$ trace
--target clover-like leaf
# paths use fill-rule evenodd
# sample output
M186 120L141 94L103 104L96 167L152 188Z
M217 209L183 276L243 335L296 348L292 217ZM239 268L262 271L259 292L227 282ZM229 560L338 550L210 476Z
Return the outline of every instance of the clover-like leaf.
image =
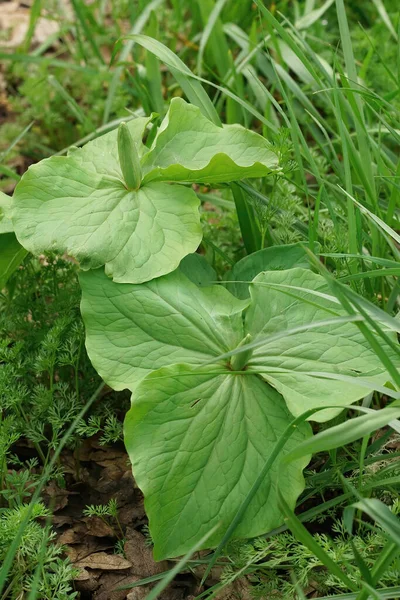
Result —
M81 309L87 332L87 348L91 361L104 380L115 389L132 388L149 372L164 366L183 362L199 365L228 351L239 343L243 335L242 311L249 302L236 299L226 290L219 285L200 289L179 270L168 275L140 285L128 284L116 284L107 278L102 269L80 273L80 281L83 293Z
M358 378L382 385L390 378L366 339L353 323L332 324L295 333L290 332L297 327L347 315L338 300L331 296L324 279L308 270L297 268L289 270L262 273L256 277L250 287L251 302L245 318L245 332L251 336L253 342L262 343L254 351L247 368L258 372L283 395L290 411L296 416L309 409L324 406L347 406L367 395L368 389L363 385L357 383ZM338 408L320 411L312 418L317 421L326 421L340 412ZM398 365L398 357L386 343L383 348ZM269 342L269 337L277 334L284 334L279 338Z
M132 461L134 474L145 495L157 559L183 554L219 520L221 527L207 544L217 545L279 438L293 417L310 408L339 407L316 413L314 420L325 420L367 394L369 390L357 382L360 377L374 385L386 383L389 376L355 324L342 319L346 315L339 302L329 294L324 279L308 270L296 269L260 273L252 282L250 300L239 300L221 286L197 287L180 270L141 286L113 284L101 270L80 275L83 292L82 310L87 330L87 346L92 362L106 382L118 389L126 387L132 390L132 407L125 424L125 440ZM277 468L276 464L255 497L234 535L238 537L254 536L278 525L282 519L276 505ZM302 486L301 472L305 463L297 462L280 478L288 504L293 506ZM305 425L300 428L284 452L310 433ZM393 350L385 348L395 361Z
M234 181L251 177L264 177L272 171L279 171L278 158L265 138L236 124L219 127L207 119L197 106L188 104L180 98L176 98L171 101L170 108L160 128L149 152L144 156L143 163L145 174L145 181L156 179L176 181L207 182L213 183Z
M357 383L357 378L369 379L372 385L385 383L389 376L355 323L343 322L315 327L316 323L348 316L337 299L331 296L323 277L301 268L260 273L250 286L251 299L239 300L219 285L198 288L180 270L142 285L115 285L105 275L102 269L81 273L80 280L83 292L82 312L86 327L88 352L95 367L106 382L117 389L132 388L150 371L177 363L201 364L234 350L246 337L256 345L247 362L247 369L259 374L283 395L292 413L297 415L314 406L348 405L367 395L366 387ZM315 416L318 421L330 418L334 414L324 410L325 414ZM226 367L230 360L220 358L219 365ZM384 347L392 359L398 361L393 351ZM300 325L306 329L294 332ZM336 378L325 378L324 373ZM339 377L350 378L344 382Z
M201 240L201 232L198 209L199 201L192 190L182 186L174 187L164 183L151 183L136 190L127 190L118 161L117 132L112 132L80 149L76 149L66 157L51 157L30 168L24 176L16 189L13 221L19 241L34 254L52 250L68 254L76 258L84 270L106 265L106 272L118 282L142 282L164 274L176 268L183 257L196 249ZM148 119L139 119L143 131ZM137 134L139 128L131 126L132 120L129 125L132 132Z
M13 206L13 223L17 237L23 246L34 254L50 251L69 254L78 260L84 271L105 265L105 272L117 282L141 283L166 274L176 269L183 258L197 249L202 237L197 196L190 187L169 183L173 181L229 181L243 177L262 176L277 168L277 158L264 138L239 126L217 127L203 117L198 109L177 98L173 101L150 150L142 144L142 135L151 118L137 118L79 148L73 148L66 157L54 156L30 167L16 187Z
M296 267L300 267L305 269L309 269L309 262L307 254L302 244L297 243L288 245L274 246L262 249L252 253L239 260L227 274L225 285L229 291L237 297L244 299L250 297L249 284L260 272L274 270L287 270Z
M254 375L214 374L216 368L198 369L184 365L176 365L155 372L146 377L133 394L132 408L127 415L124 427L126 447L130 457L136 482L145 495L145 506L154 543L154 553L156 560L182 555L216 524L221 525L205 546L211 547L218 544L289 422L291 417L279 393ZM280 525L282 520L277 501L278 461L271 469L247 509L244 517L235 532L235 538L254 537ZM302 471L310 458L291 463L284 472L280 468L280 480L287 502L293 507L304 486ZM311 431L307 424L298 427L285 448L285 453L309 436Z

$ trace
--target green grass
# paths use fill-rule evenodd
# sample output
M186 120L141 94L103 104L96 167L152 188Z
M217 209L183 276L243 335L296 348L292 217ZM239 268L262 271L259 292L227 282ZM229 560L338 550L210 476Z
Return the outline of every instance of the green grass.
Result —
M24 44L10 53L1 52L11 117L3 123L0 147L0 188L9 192L29 164L101 134L132 115L154 111L163 116L173 95L184 95L215 123L240 122L268 137L280 155L284 169L280 177L215 189L199 188L205 237L201 249L221 279L236 260L261 248L301 241L311 249L315 269L322 273L350 317L361 314L360 329L390 373L397 387L392 394L367 393L363 406L367 414L345 412L333 422L316 429L317 435L297 452L316 452L295 515L282 500L283 526L257 540L235 544L228 541L255 490L251 490L217 551L206 556L209 569L215 561L225 560L221 583L197 595L210 598L237 578L246 574L256 598L304 598L312 590L317 596L359 600L399 597L399 456L390 445L390 432L398 436L399 374L371 333L388 340L385 328L399 328L394 318L398 311L400 164L400 84L399 12L395 0L377 0L362 6L355 2L275 2L162 0L87 4L74 0L72 15L64 19L56 47L51 39L35 49L30 46L40 12L57 21L61 9L35 0ZM47 263L29 257L1 294L0 393L3 405L0 432L2 507L14 519L13 542L0 570L0 598L16 598L21 590L16 555L31 526L44 550L29 565L29 575L35 581L29 598L42 598L36 573L44 569L53 544L46 528L39 532L34 518L46 480L55 476L56 458L66 444L73 446L80 437L100 430L106 443L119 437L115 406L122 396L114 395L104 408L92 407L101 384L84 351L74 265L53 256ZM23 436L35 443L42 474L33 480L28 491L8 477L12 465L21 475L31 472L28 464L13 464L13 446ZM153 591L152 599L189 560L186 556ZM18 504L29 503L23 519L15 517ZM274 459L279 460L279 444Z

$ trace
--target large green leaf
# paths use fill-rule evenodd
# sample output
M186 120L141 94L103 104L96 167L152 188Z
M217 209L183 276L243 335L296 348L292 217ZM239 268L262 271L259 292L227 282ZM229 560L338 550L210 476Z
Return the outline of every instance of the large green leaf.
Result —
M205 257L197 253L193 253L186 256L181 262L179 266L180 271L193 282L198 286L201 287L209 286L217 281L217 275L215 271L207 261Z
M106 265L106 272L118 282L142 282L167 273L176 268L183 257L196 249L201 240L201 232L198 209L199 202L193 190L183 187L173 187L163 183L151 184L142 187L137 191L126 190L117 156L117 133L114 131L76 150L66 157L51 157L30 168L16 188L15 197L14 224L19 241L34 254L52 250L69 254L79 260L83 270ZM141 144L141 136L148 119L131 120L128 126L136 145Z
M14 231L13 226L11 220L11 206L12 198L0 191L0 234L12 232Z
M180 270L142 285L113 284L101 269L80 274L83 293L82 311L87 333L87 347L93 364L107 383L118 389L131 388L150 371L177 363L200 364L233 350L248 333L256 346L246 368L258 373L284 396L291 412L297 416L309 408L336 405L346 406L365 396L369 390L357 382L358 378L369 381L372 386L385 383L390 377L362 334L354 323L343 322L315 327L315 323L347 316L338 300L329 295L324 278L308 270L297 268L281 271L259 273L251 285L251 300L238 300L220 285L198 288ZM331 418L340 409L328 410L314 416L317 421ZM390 348L385 348L397 365L398 359ZM229 360L221 358L220 364L225 366ZM300 326L304 327L301 332L291 333ZM243 324L242 313L247 306Z
M141 283L166 274L176 269L183 258L197 249L202 237L198 207L200 202L191 187L172 185L168 181L228 181L244 177L261 176L277 168L277 158L261 136L237 126L218 127L206 119L198 109L179 99L174 99L156 137L153 148L149 151L142 143L143 133L151 118L136 118L127 124L130 135L125 128L119 144L117 131L113 131L79 148L73 148L66 157L52 157L30 167L17 186L14 196L13 223L17 237L24 247L35 254L51 251L69 254L78 260L83 270L94 269L104 265L106 272L114 281L124 283ZM136 164L134 177L130 177L132 164ZM134 179L139 185L130 185ZM144 175L140 183L141 169ZM182 127L182 134L176 128Z
M19 243L16 238L11 220L11 208L12 198L0 191L0 292L11 275L18 267L26 256L27 252Z
M198 209L199 202L193 190L182 187L173 187L163 183L150 184L136 191L127 191L120 179L82 170L80 163L76 158L77 152L69 157L54 157L41 162L24 176L23 186L16 191L16 208L14 222L19 241L34 254L50 251L66 252L77 259L84 270L93 269L105 264L107 273L117 282L142 282L167 273L178 266L181 259L187 254L196 250L201 238Z
M194 369L187 366L174 366L154 372L144 379L134 393L132 407L125 420L125 439L136 482L145 494L145 505L155 546L154 553L156 560L182 555L213 526L219 524L218 530L207 542L207 547L217 545L265 463L274 446L290 420L290 415L281 396L272 388L254 375L212 374L216 367L205 370ZM236 539L259 535L281 524L282 518L277 503L277 481L278 463L276 462L253 499L235 533ZM310 459L290 463L280 478L287 503L293 508L297 497L304 487L302 469ZM310 433L309 425L301 425L285 447L285 453L304 440Z
M16 238L14 233L5 233L0 235L0 292L7 282L9 278L22 262L27 254L27 252L19 243Z
M222 526L213 536L210 545L218 544L272 450L277 439L291 421L290 413L298 415L313 407L346 406L365 396L369 390L358 383L359 376L373 385L386 383L389 376L355 325L343 319L346 314L337 300L329 295L324 279L308 270L296 269L260 273L252 282L250 300L239 300L221 286L197 287L180 270L141 286L113 284L101 270L82 274L83 301L82 309L87 331L87 347L93 364L107 383L118 389L126 387L132 390L132 408L126 420L125 437L138 484L144 492L157 559L182 554L218 521ZM234 536L243 537L256 535L279 524L282 517L276 508L276 464L252 502ZM305 463L298 463L281 478L286 500L292 507L302 487L301 470ZM308 430L301 427L284 452L306 437ZM315 420L326 420L341 410L337 408L316 413ZM222 356L237 350L231 358Z
M81 309L87 332L87 349L94 366L105 381L115 389L133 388L136 383L151 371L161 367L182 362L193 364L200 364L228 351L239 343L243 335L242 310L248 304L235 298L221 286L216 286L200 289L186 278L179 270L166 276L140 285L116 284L106 277L102 269L81 273L80 280L83 293Z
M156 179L176 181L205 182L217 183L234 181L249 177L262 177L278 169L278 158L265 138L236 124L219 127L207 119L196 106L190 105L180 98L176 98L171 101L169 110L157 134L149 153L142 159L145 172L145 181Z
M302 244L297 243L287 245L277 246L261 249L246 256L235 264L231 271L227 274L226 281L226 286L229 291L236 296L243 299L249 297L249 285L256 275L263 271L278 270L286 270L296 267L309 268L309 263L308 256Z
M371 385L385 383L389 376L364 337L354 323L333 324L292 334L290 329L346 315L337 299L330 296L324 278L307 270L297 268L291 270L262 273L256 277L250 287L251 303L246 315L245 331L252 336L252 342L267 340L255 349L247 368L256 371L283 395L292 414L296 416L311 408L323 406L347 406L367 395L368 389L357 383L357 378L370 381ZM336 415L341 409L331 409L315 414L313 420L324 421ZM398 365L398 357L389 347L384 348ZM278 339L268 342L268 337L277 334L284 334ZM325 374L337 379L325 378Z

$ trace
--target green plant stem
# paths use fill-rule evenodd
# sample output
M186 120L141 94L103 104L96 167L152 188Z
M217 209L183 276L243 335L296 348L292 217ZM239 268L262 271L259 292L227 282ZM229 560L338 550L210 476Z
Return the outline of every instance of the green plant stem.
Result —
M77 401L79 401L80 392L79 385L79 366L82 348L82 345L83 341L81 337L79 344L77 355L77 358L74 367L75 392L76 394Z
M114 535L114 537L118 539L119 537L119 536L116 531L112 524L108 521L107 520L104 516L100 515L95 515L93 516L98 516L103 522L105 525L111 529Z
M363 437L362 442L360 453L359 468L359 491L361 491L363 482L363 474L365 457L369 439L370 435L367 435Z
M118 515L117 515L114 517L118 527L119 531L121 535L121 539L124 539L125 535L123 531L119 520Z

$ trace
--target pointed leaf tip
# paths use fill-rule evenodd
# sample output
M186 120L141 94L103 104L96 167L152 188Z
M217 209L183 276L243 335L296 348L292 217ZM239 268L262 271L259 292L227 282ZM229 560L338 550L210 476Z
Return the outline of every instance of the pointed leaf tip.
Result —
M253 353L253 349L244 349L244 350L233 355L230 362L232 370L237 371L243 370L246 365L251 358ZM247 334L237 347L237 350L251 343L253 337L249 334Z
M118 152L120 164L126 186L130 190L136 190L140 187L142 176L140 161L139 155L136 146L130 133L127 124L124 122L120 124L118 131Z

